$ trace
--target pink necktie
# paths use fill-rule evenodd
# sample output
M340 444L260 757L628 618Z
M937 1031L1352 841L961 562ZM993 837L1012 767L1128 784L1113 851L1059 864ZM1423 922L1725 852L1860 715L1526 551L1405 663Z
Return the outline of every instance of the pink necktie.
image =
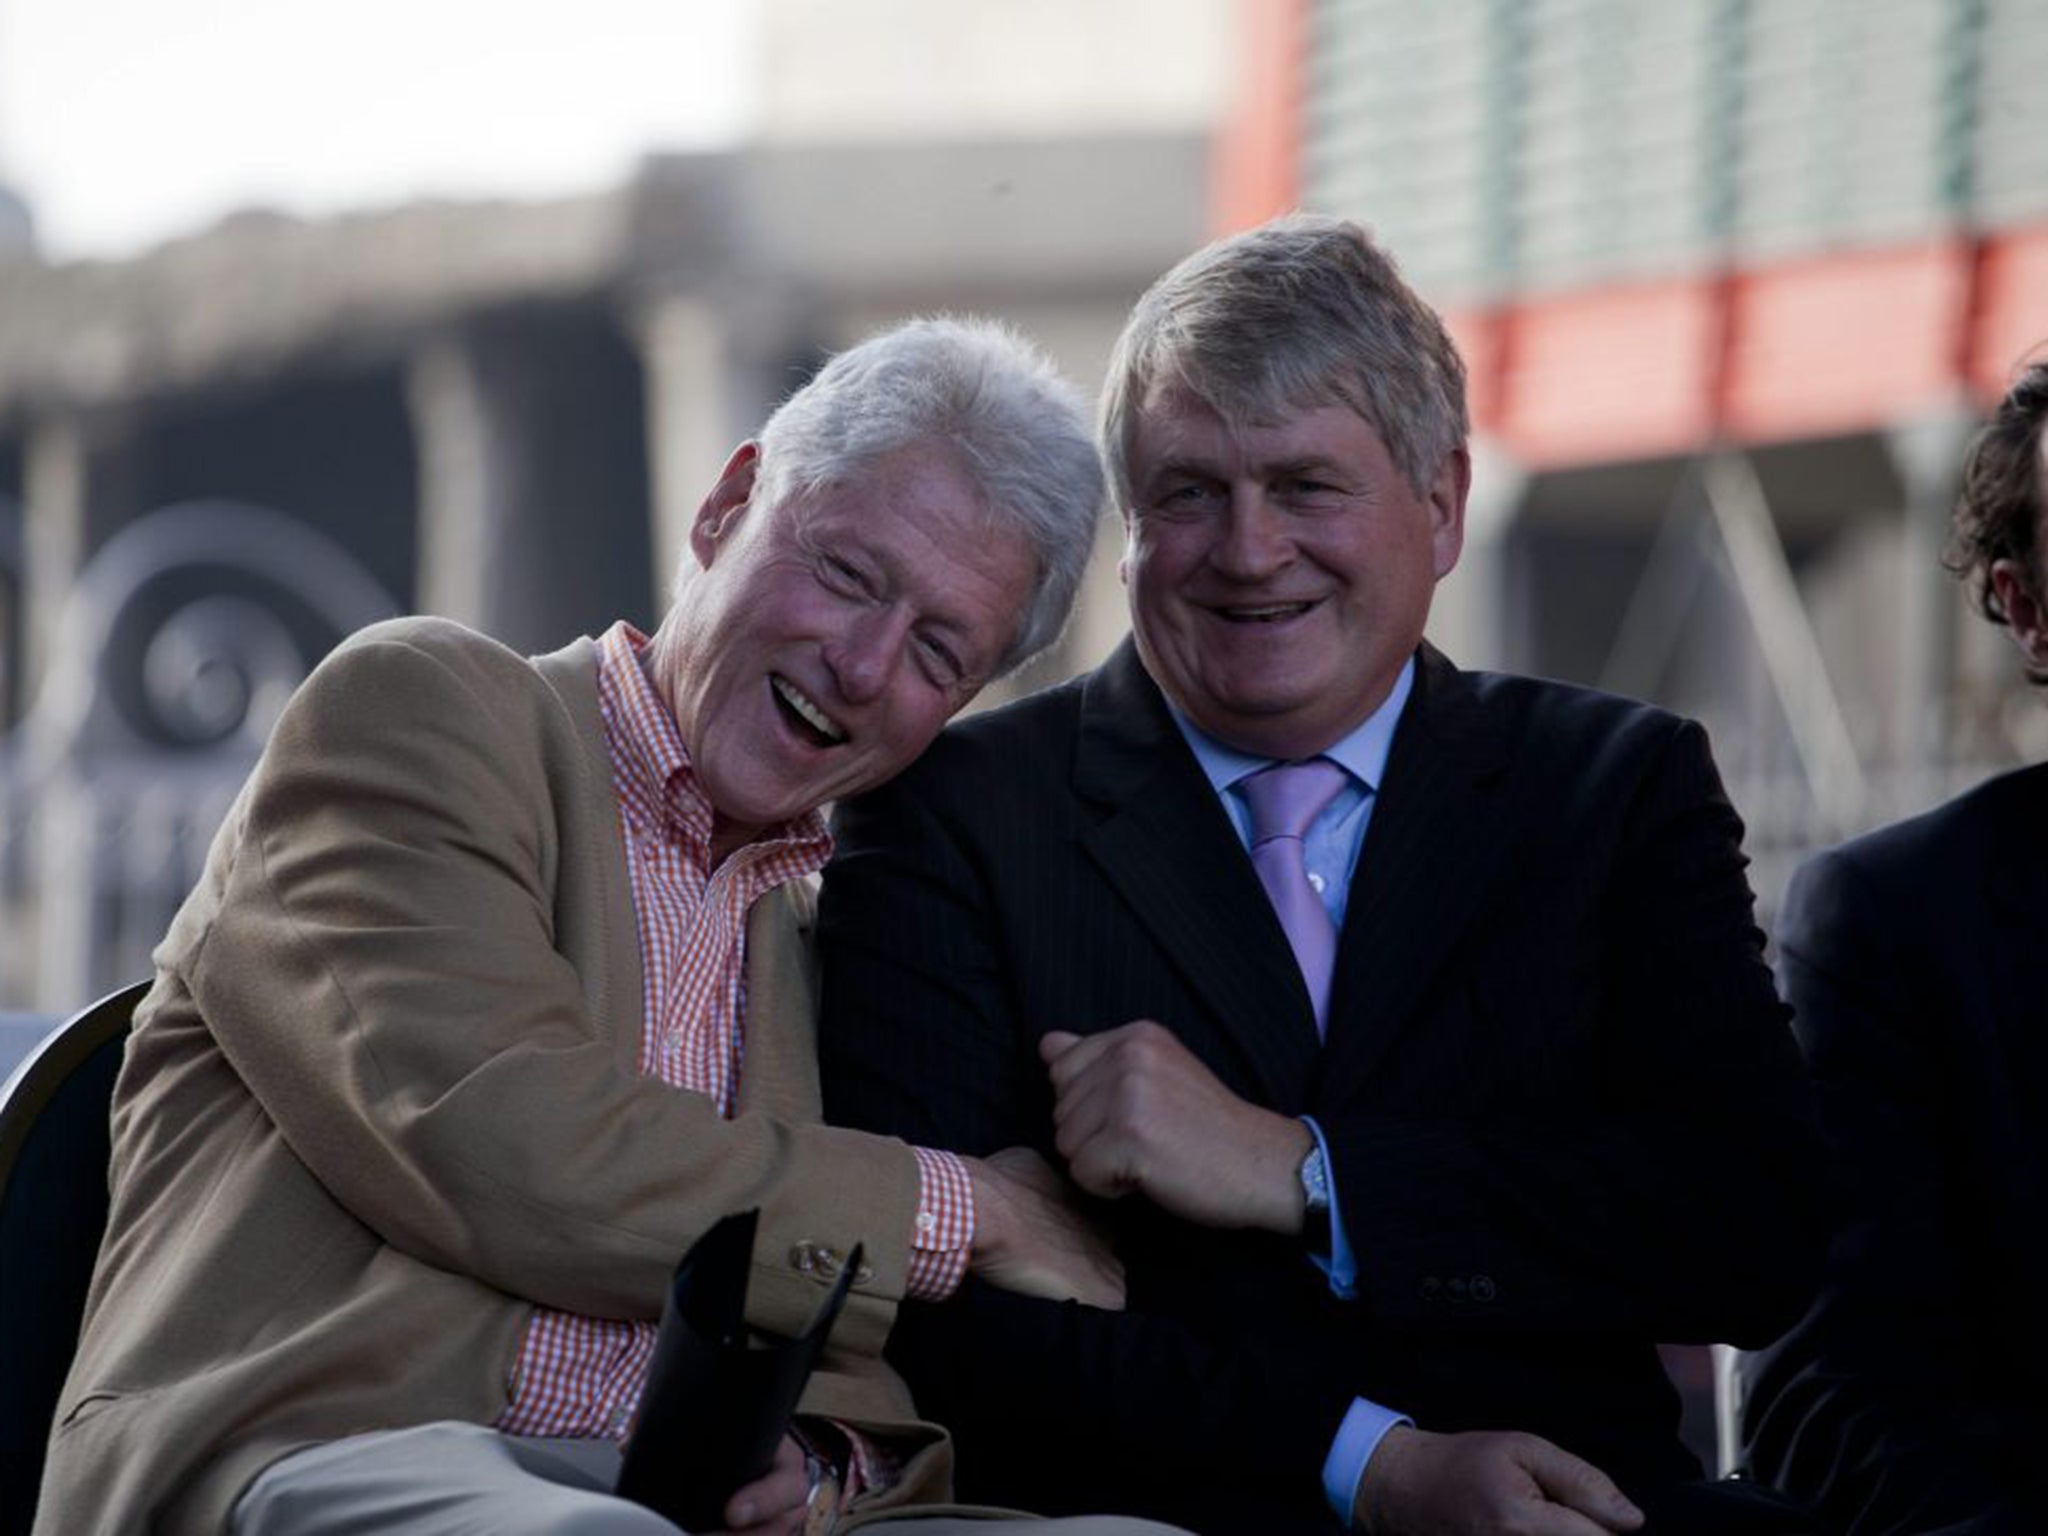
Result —
M1242 780L1252 822L1251 859L1293 950L1312 1000L1319 1034L1323 1032L1336 947L1336 933L1319 893L1311 886L1305 866L1303 835L1346 782L1346 770L1324 758L1278 764Z

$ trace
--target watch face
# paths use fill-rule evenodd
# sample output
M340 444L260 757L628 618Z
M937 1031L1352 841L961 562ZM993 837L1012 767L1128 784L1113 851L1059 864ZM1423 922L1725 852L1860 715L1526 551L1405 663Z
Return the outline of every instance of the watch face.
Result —
M1320 1143L1313 1146L1299 1168L1307 1211L1313 1214L1327 1212L1330 1202L1326 1161Z
M812 1486L806 1502L804 1518L801 1528L802 1536L831 1536L839 1522L841 1499L841 1484L836 1474L828 1469Z

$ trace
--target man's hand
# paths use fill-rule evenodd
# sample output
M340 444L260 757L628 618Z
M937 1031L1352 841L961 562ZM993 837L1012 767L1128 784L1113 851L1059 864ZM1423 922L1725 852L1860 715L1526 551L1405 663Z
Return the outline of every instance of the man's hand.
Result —
M1370 1536L1605 1536L1638 1530L1644 1517L1600 1470L1541 1438L1528 1434L1487 1432L1439 1434L1401 1426L1387 1432L1367 1464L1354 1501L1353 1528Z
M1123 1268L1099 1230L1077 1206L1073 1189L1035 1151L1020 1147L1006 1149L982 1160L966 1159L975 1201L975 1237L969 1260L971 1270L998 1287L1053 1300L1075 1300L1098 1308L1121 1310L1124 1303Z
M724 1515L731 1536L796 1536L804 1530L812 1484L804 1449L794 1437L786 1435L778 1448L774 1462L762 1477L736 1491L726 1505Z
M1195 1223L1214 1228L1261 1228L1293 1235L1302 1231L1305 1207L1298 1171L1314 1140L1303 1123L1248 1103L1227 1090L1175 1035L1158 1023L1141 1020L1089 1037L1054 1031L1039 1042L1055 1094L1056 1143L1078 1185L1097 1196L1114 1197L1140 1191L1166 1210Z

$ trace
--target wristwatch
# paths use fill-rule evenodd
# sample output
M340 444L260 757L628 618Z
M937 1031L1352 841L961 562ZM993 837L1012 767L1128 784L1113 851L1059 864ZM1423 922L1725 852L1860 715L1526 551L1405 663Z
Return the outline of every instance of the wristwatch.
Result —
M1329 1168L1322 1142L1312 1134L1311 1146L1297 1170L1304 1197L1304 1238L1315 1251L1327 1251L1331 1245L1331 1201Z
M805 1453L806 1492L800 1536L831 1536L838 1526L851 1448L831 1421L813 1419L808 1422L792 1421L789 1432Z
M807 1492L800 1536L832 1536L838 1525L840 1511L842 1480L827 1458L810 1453L806 1458Z

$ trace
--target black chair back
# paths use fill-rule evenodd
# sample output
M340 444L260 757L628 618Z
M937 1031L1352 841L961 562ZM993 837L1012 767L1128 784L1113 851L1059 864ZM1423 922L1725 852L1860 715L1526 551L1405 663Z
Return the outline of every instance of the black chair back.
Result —
M26 1536L32 1524L46 1446L58 1397L74 1351L87 1292L108 1212L109 1106L133 1011L149 987L144 982L109 995L61 1025L17 1067L0 1091L0 1536Z

